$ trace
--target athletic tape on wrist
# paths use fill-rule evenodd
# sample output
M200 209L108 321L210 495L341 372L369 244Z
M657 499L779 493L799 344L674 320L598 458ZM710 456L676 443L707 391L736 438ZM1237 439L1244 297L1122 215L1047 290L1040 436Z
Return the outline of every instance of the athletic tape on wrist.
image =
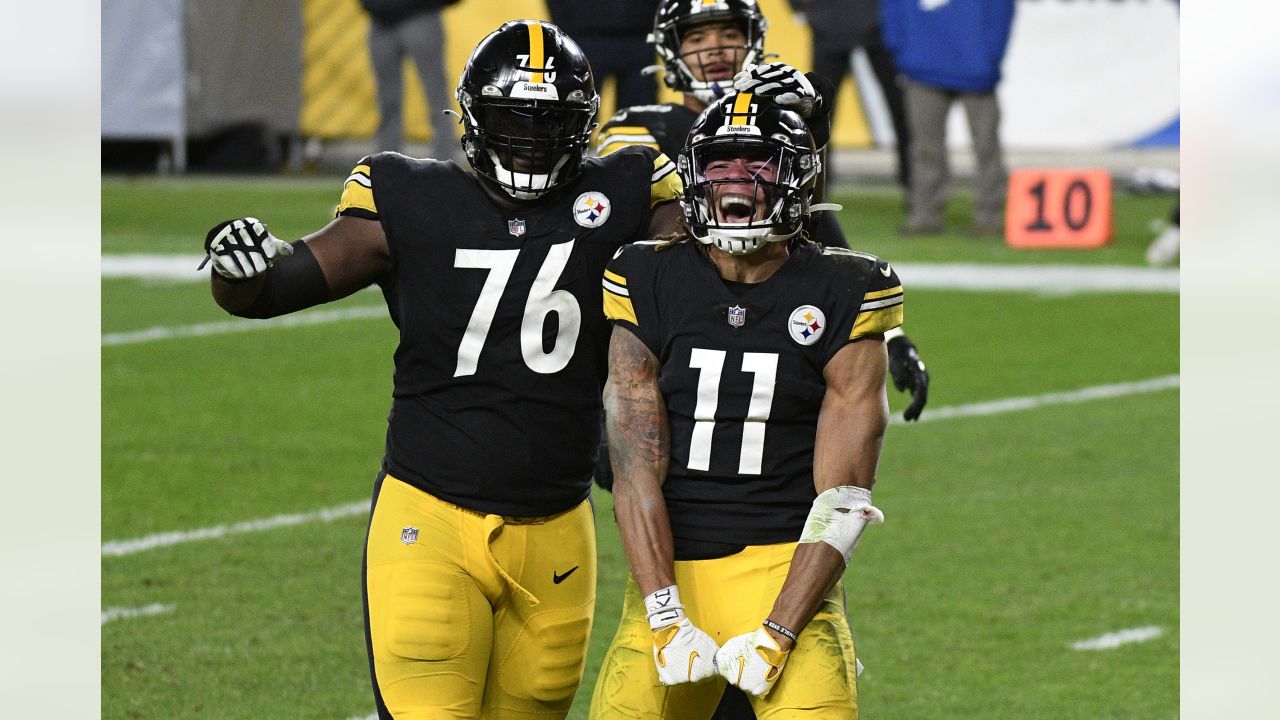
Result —
M767 618L762 623L764 627L771 629L778 633L787 637L794 642L798 640L797 634L791 630Z
M871 504L871 493L870 489L854 486L837 486L818 495L807 519L799 543L825 542L841 553L847 564L867 523L880 524L884 519L883 513Z
M657 630L663 627L676 623L685 618L684 607L681 603L677 586L673 585L656 591L645 597L644 602L647 616L652 630Z

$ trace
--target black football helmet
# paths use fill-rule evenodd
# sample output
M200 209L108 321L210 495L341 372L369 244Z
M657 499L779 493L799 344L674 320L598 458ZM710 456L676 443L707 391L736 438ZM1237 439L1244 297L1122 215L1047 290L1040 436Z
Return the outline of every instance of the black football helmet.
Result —
M674 90L693 95L703 102L710 103L732 90L732 80L698 81L690 68L701 65L700 53L681 54L682 37L690 27L707 22L732 22L741 29L746 39L744 45L722 49L745 51L743 65L733 69L734 75L747 65L760 64L764 58L764 41L768 25L755 0L662 0L656 13L654 29L648 38L662 60L665 71L664 82Z
M536 200L573 180L580 172L600 104L588 59L576 43L552 23L532 20L507 22L478 43L463 69L456 92L464 123L463 149L476 174L517 200Z
M790 239L800 232L811 210L831 208L827 206L810 206L821 163L810 131L804 120L796 113L750 93L733 93L711 104L695 121L677 164L685 189L681 204L691 236L702 244L712 244L729 254L748 254L771 242Z

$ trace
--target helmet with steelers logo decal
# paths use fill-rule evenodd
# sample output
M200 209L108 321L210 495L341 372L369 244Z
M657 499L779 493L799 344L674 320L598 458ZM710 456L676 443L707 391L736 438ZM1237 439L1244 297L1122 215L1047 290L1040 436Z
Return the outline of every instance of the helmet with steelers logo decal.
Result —
M809 127L797 113L751 93L735 93L713 103L696 119L677 164L685 188L682 205L691 237L735 256L755 252L767 243L790 239L799 233L812 210L832 208L810 205L821 164Z
M467 159L480 178L518 201L536 200L570 182L579 174L600 104L589 62L579 46L554 24L534 20L507 21L478 44L465 65L456 91L464 127L463 146Z

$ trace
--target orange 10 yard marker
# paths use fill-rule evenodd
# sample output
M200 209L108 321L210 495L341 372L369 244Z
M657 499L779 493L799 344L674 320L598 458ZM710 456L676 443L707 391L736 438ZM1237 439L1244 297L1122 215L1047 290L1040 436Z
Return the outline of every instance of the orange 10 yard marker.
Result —
M1022 169L1011 172L1009 182L1005 229L1006 245L1016 248L1098 248L1108 243L1112 233L1112 185L1110 172L1100 169Z

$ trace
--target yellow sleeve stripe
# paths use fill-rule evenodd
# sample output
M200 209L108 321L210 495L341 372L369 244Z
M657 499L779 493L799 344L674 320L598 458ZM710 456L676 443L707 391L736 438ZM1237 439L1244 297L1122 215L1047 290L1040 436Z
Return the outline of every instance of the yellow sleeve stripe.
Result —
M674 166L674 164L670 158L660 151L654 158L654 169L656 171L670 165Z
M628 284L624 277L606 269L604 272L604 277L616 284L624 287Z
M375 215L378 213L368 173L369 169L367 165L356 166L355 170L347 179L339 203L335 210L335 214L340 214L347 210L354 208L364 210Z
M543 29L541 23L537 21L531 21L527 23L529 35L530 48L529 67L535 70L531 74L530 83L544 83L544 77L543 69L545 59Z
M866 293L864 296L864 300L873 300L897 294L901 294L903 292L901 284L899 285L888 289Z
M606 127L603 131L606 137L617 134L630 135L650 135L650 129L645 126L628 126L617 125Z
M608 138L607 143L603 143L597 146L596 153L597 157L603 157L626 147L637 145L659 149L659 145L655 142L638 142L625 138Z
M866 335L880 334L899 326L903 323L904 305L900 302L891 306L859 313L848 339L853 340Z
M651 182L657 182L671 173L675 172L676 168L675 163L668 162L666 165L661 167L656 170L651 177Z
M612 320L622 320L638 326L638 323L631 300L629 298L617 295L607 290L603 290L603 309L606 318Z
M683 194L685 189L678 173L674 172L674 166L667 172L651 184L650 207L663 202L679 199Z

